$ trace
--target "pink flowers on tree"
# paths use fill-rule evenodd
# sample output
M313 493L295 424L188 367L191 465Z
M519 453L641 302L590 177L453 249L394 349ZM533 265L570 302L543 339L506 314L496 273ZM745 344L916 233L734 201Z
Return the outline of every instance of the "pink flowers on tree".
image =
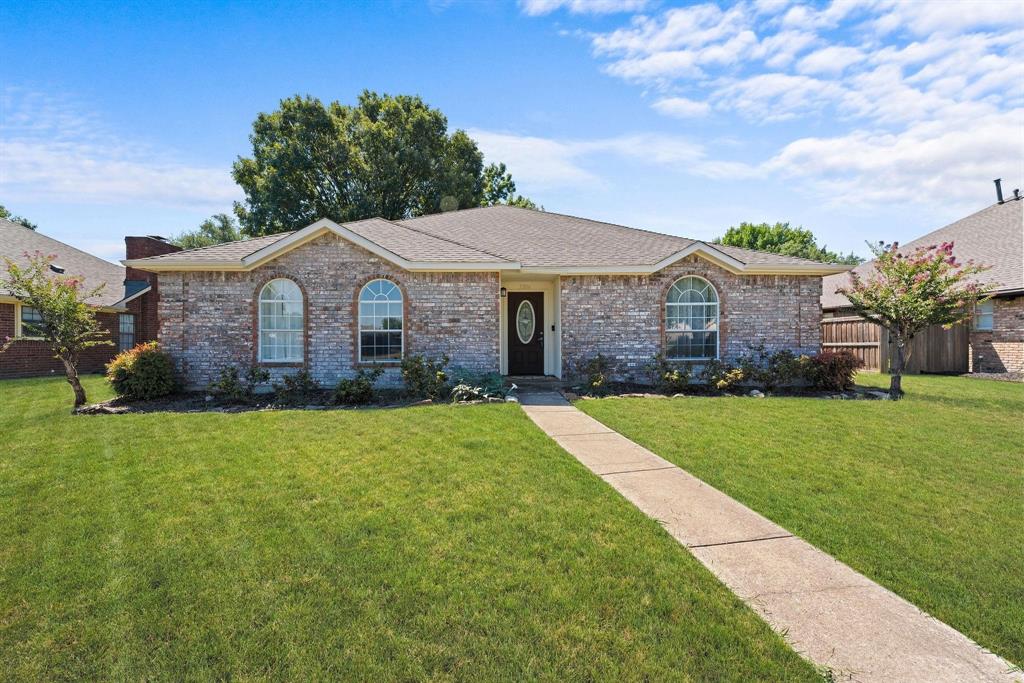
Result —
M953 242L916 248L910 253L900 252L897 242L890 245L880 244L872 249L875 255L872 270L865 278L851 271L851 286L839 290L850 302L858 315L887 329L895 346L895 352L891 367L890 398L902 398L901 378L912 351L911 341L917 333L932 325L941 325L947 328L966 321L971 317L975 304L986 297L992 286L982 286L971 277L988 269L971 261L960 263L955 256Z

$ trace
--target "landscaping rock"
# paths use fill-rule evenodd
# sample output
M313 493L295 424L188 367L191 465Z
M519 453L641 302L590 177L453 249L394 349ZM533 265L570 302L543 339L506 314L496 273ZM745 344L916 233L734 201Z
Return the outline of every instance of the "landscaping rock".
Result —
M870 397L877 400L891 400L888 392L877 390L870 390L864 393Z
M519 403L519 399L514 396L509 396L505 398L505 402L510 403Z
M748 396L756 398L765 398L765 394L761 391L756 389L752 389L748 394Z
M130 408L126 406L113 406L106 403L100 403L80 407L74 411L77 414L121 414L130 412Z
M326 410L328 406L322 405L307 405L303 408L306 410Z

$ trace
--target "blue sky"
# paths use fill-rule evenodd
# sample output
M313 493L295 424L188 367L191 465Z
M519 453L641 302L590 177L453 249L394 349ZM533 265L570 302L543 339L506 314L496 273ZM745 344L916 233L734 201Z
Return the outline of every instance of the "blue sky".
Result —
M361 89L418 94L477 139L488 160L506 161L522 192L552 210L709 240L740 221L788 221L810 228L832 248L866 253L865 240L906 240L993 203L992 178L1002 177L1006 188L1020 187L1024 169L1024 2L904 2L873 0L808 3L773 0L713 3L673 3L654 0L525 0L521 2L215 3L42 3L0 0L0 204L37 222L45 233L113 260L122 257L124 234L175 234L230 206L241 194L229 176L231 162L250 151L247 137L254 117L295 93L352 103Z

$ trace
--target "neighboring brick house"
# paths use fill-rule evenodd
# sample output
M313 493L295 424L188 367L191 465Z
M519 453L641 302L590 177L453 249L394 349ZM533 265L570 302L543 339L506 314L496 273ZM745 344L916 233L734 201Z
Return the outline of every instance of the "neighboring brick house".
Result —
M119 265L96 257L16 223L0 219L0 273L4 273L4 258L25 264L28 255L38 253L56 256L51 267L63 273L82 277L87 289L105 284L104 288L90 303L96 307L97 318L111 344L91 347L81 355L79 370L84 373L102 372L111 358L122 349L156 338L157 318L155 285L156 277L151 273L127 270ZM14 343L0 355L0 378L23 377L63 373L63 367L45 342L34 338L31 330L36 311L23 305L0 285L0 341L14 337ZM127 255L136 258L174 251L178 249L159 238L127 238Z
M1014 197L1004 200L1000 191L997 203L901 246L903 250L949 242L954 243L954 254L962 263L970 260L990 268L976 276L977 282L995 286L992 298L978 306L970 326L966 361L961 365L975 372L998 373L1024 373L1024 202L1016 191ZM849 275L844 273L823 278L822 306L826 316L839 316L852 312L848 300L836 291L849 283ZM872 262L867 262L854 269L859 273L870 272Z
M298 231L125 262L131 268L158 274L160 339L189 386L207 384L226 366L264 365L278 375L306 366L318 381L331 383L367 365L394 368L405 354L448 355L453 366L505 374L562 376L568 369L600 353L615 359L627 375L639 377L656 353L698 364L713 358L734 359L753 345L813 353L819 348L821 277L847 267L717 245L548 212L498 206L445 213L394 222L375 218L341 225L325 219Z

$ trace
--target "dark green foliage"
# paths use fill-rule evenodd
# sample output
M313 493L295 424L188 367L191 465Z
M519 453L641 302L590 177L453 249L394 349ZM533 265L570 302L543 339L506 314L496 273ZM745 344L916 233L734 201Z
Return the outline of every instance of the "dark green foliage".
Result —
M653 385L659 392L667 394L674 394L683 392L689 385L691 377L691 370L688 364L684 363L668 361L662 352L653 357L652 361L647 367Z
M171 240L172 244L187 249L199 248L242 239L243 236L234 217L223 213L212 216L202 222L196 230L182 233Z
M119 354L107 365L106 376L117 396L129 400L142 400L153 399L173 393L177 388L172 361L168 355L159 348L156 341L138 345Z
M451 399L455 402L462 402L484 400L491 398L503 398L508 394L505 379L498 373L492 372L483 374L468 372L457 368L451 374L454 385L451 391Z
M715 359L704 362L700 375L701 381L706 385L720 391L729 391L743 381L745 377L744 371L727 362Z
M371 403L374 398L374 385L385 370L380 367L358 369L354 378L342 378L335 387L333 395L333 401L338 404L347 405L361 405Z
M401 375L408 394L413 397L420 398L438 399L448 394L448 377L445 369L449 362L449 357L445 355L438 359L429 359L420 354L411 354L402 359L401 366Z
M611 383L618 368L618 362L600 353L591 358L581 362L572 368L571 375L575 381L580 383L580 389L584 394L594 396L606 396L611 390Z
M236 366L229 366L222 368L216 381L210 385L210 389L214 396L219 400L226 403L251 403L255 397L255 389L257 385L265 383L270 380L270 373L265 369L254 365L249 367L243 375Z
M807 380L816 388L832 391L840 391L852 388L854 384L854 375L864 363L849 351L840 351L836 352L824 351L810 358L807 374Z
M322 387L311 375L308 369L303 368L294 374L283 376L280 383L273 384L276 401L281 404L293 406L314 404L322 399Z
M481 206L488 206L502 204L543 211L543 207L540 207L526 197L516 194L516 185L511 175L508 171L504 163L492 163L484 168L482 181L483 187Z
M486 199L483 157L475 142L461 129L449 134L447 117L415 96L390 96L364 90L354 107L335 102L326 105L316 98L295 96L281 101L278 111L260 114L252 126L252 157L237 159L232 174L245 193L245 202L234 205L244 233L253 236L298 229L324 217L343 222L378 216L391 220L477 206L495 199L503 202L518 201L510 176L497 166L489 167Z
M766 350L764 344L750 347L750 351L737 359L737 365L743 374L742 381L750 383L770 391L780 387L789 386L803 382L806 378L811 362L807 356L798 356L788 350L781 350L771 353Z
M804 258L821 262L851 264L857 264L864 260L851 253L844 255L829 251L826 246L819 247L812 232L801 227L791 227L789 223L777 223L771 226L767 223L755 224L744 222L737 226L730 227L723 236L714 240L715 243L773 253Z
M21 225L32 230L37 230L38 225L23 216L12 214L4 205L0 204L0 219L4 219Z

